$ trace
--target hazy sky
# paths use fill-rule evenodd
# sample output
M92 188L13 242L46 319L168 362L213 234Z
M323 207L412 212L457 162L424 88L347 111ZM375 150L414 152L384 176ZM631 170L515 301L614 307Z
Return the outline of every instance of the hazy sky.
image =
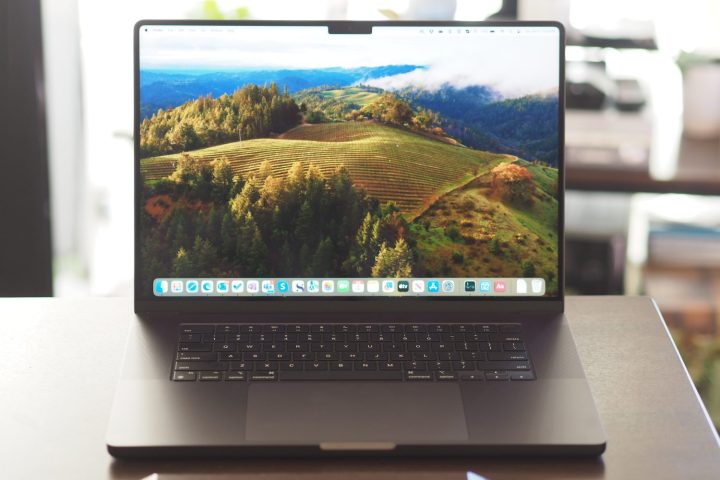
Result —
M301 69L334 67L351 68L355 67L409 64L428 67L411 73L374 80L373 84L387 89L413 85L431 90L446 82L461 87L472 85L488 85L508 96L556 90L558 86L558 38L555 29L539 29L518 34L516 29L498 29L492 34L482 29L469 33L447 33L447 28L437 27L431 35L429 27L424 27L424 33L408 29L376 29L372 35L328 35L323 27L300 28L272 27L214 27L191 31L189 27L148 27L149 32L141 31L140 54L141 69L201 69L205 70L260 69Z

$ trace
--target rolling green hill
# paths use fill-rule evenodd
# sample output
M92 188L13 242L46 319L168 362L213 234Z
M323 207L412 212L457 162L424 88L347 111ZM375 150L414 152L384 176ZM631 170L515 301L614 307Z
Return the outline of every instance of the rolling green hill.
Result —
M343 122L299 126L274 139L266 138L230 143L189 152L194 157L209 162L222 156L227 157L235 174L246 177L256 172L263 161L269 162L275 175L283 176L293 162L301 161L308 165L316 165L328 176L340 165L346 165L355 184L366 189L369 195L383 202L394 201L409 220L419 215L444 194L491 170L495 165L508 160L508 156L453 146L409 131L372 122ZM146 182L168 177L174 170L178 154L141 159L141 171Z
M308 111L321 111L328 119L337 121L343 120L346 114L370 104L381 96L383 90L370 87L346 87L342 88L328 88L330 89L316 88L301 91L293 95L293 99L299 104L304 104Z
M445 195L412 223L410 237L414 240L419 266L417 274L423 276L475 276L504 277L541 276L547 280L547 293L554 294L558 290L556 261L558 252L558 204L555 192L558 178L558 169L541 165L534 165L523 160L517 160L516 164L530 170L536 185L532 205L518 205L503 200L492 192L492 175L482 175L465 185Z

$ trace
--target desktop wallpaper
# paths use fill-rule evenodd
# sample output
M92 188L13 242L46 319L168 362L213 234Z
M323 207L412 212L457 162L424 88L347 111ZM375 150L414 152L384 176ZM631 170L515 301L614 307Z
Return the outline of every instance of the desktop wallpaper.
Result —
M140 211L140 276L143 290L150 294L155 277L544 277L547 295L558 294L558 35L507 34L490 37L463 31L386 35L331 35L312 27L303 32L276 27L203 31L169 28L140 31L140 169L142 180Z

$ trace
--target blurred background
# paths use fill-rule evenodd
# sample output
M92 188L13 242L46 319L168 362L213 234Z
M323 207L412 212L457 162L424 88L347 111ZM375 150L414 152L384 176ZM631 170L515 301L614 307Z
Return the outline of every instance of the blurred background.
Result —
M650 295L655 298L717 427L720 423L720 31L720 3L716 0L655 1L651 0L511 0L126 0L120 3L87 0L5 0L0 6L7 47L0 62L8 88L1 88L3 112L14 112L20 120L0 130L0 154L6 173L0 180L0 212L6 226L0 237L0 296L131 296L133 268L132 25L142 18L234 19L463 20L508 19L561 21L568 29L566 147L566 264L568 293Z

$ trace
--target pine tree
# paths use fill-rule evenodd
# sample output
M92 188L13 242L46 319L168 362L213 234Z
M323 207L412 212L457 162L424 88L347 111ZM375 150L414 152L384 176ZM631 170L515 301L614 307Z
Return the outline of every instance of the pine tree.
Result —
M373 267L371 272L373 277L408 277L412 275L412 255L405 240L401 238L398 240L393 248L388 248L385 242L381 245Z

